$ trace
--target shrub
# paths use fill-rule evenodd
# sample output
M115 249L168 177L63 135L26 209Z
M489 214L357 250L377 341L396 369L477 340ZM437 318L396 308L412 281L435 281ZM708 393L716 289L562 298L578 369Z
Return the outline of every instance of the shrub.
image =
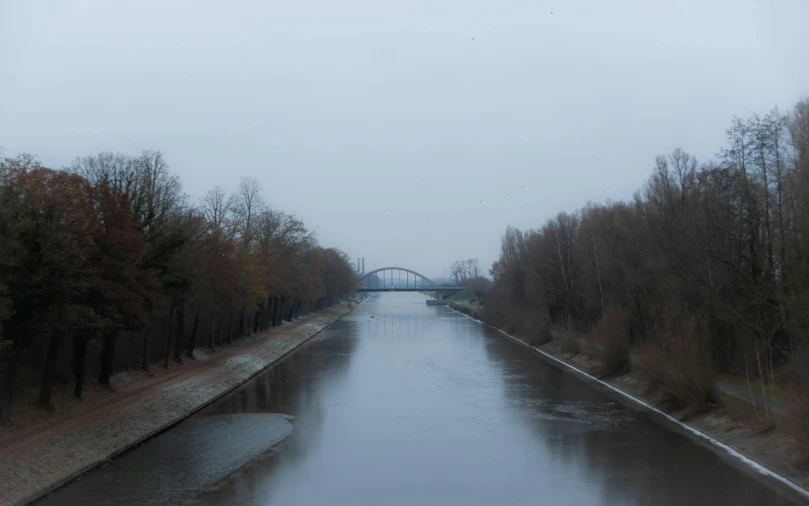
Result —
M630 360L629 326L630 315L626 310L616 307L608 307L602 319L598 324L594 338L594 354L601 364L598 372L601 377L628 373L631 367Z
M538 346L550 342L552 338L551 333L551 323L549 319L541 317L538 313L532 313L522 319L520 326L519 333L525 340L529 344L533 346Z
M719 400L716 382L717 376L710 357L710 336L706 329L705 319L692 316L683 316L680 311L666 310L663 316L661 329L654 340L648 344L639 352L638 369L640 376L653 388L659 388L663 395L663 401L673 408L693 407L701 411L710 409L716 406Z

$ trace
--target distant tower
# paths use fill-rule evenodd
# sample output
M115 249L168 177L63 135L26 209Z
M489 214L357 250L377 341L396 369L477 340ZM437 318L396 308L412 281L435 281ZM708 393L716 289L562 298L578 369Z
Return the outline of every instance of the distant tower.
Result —
M365 259L366 258L362 257L361 273L364 275L365 273Z
M357 258L356 271L357 273L361 273L361 260L359 257Z

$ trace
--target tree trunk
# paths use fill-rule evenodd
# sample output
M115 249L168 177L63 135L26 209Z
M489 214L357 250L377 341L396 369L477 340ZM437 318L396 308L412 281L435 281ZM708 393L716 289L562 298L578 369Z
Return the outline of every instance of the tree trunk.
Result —
M219 314L219 319L217 335L217 345L222 346L223 341L224 319L224 309L220 309Z
M20 352L17 344L22 339L19 335L15 340L10 349L4 351L0 351L0 375L1 382L0 383L0 426L7 426L11 425L11 412L13 403L14 385L18 369Z
M182 354L183 344L182 339L184 335L184 325L185 321L184 314L185 303L180 303L177 308L176 315L177 324L176 333L176 342L174 350L174 360L178 363L182 363Z
M193 353L196 343L196 336L198 328L199 322L200 307L197 306L194 317L191 334L190 336L186 354L189 358L193 359Z
M85 367L87 343L87 339L78 335L74 335L73 340L73 356L72 363L75 379L74 396L81 399L85 373Z
M265 311L263 313L263 320L262 324L265 330L269 329L272 325L271 319L272 315L273 298L268 293L267 299L267 303Z
M150 333L148 329L144 331L143 339L142 352L142 371L149 372L150 357L149 352L149 341Z
M63 340L63 334L57 331L52 333L49 340L49 345L45 365L42 376L42 381L38 399L38 402L40 406L50 410L54 410L51 401L51 384L55 375L57 367L60 347Z
M168 333L166 347L165 352L164 367L168 369L172 340L173 323L172 321L174 314L174 308L173 304L170 308L168 323Z
M227 337L227 341L228 343L232 343L232 339L234 322L234 312L231 308L229 320L229 329Z
M294 317L295 302L294 298L290 307L288 315L288 321L292 322Z
M273 297L273 303L271 321L272 319L272 326L274 327L278 326L278 315L279 297Z
M99 375L99 380L100 384L109 387L110 385L110 378L112 371L112 364L113 360L117 335L117 332L113 331L106 331L103 335L103 343L101 355L101 363Z
M209 347L212 351L215 347L216 325L216 310L214 305L211 311L211 320L209 334Z

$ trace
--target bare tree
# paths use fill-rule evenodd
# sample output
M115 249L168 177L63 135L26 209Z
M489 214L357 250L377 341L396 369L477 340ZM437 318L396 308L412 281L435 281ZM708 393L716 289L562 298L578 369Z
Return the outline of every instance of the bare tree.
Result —
M245 177L241 179L239 186L235 195L234 195L232 208L238 228L239 237L241 237L243 246L248 246L253 239L256 215L259 215L264 208L264 202L261 196L261 185L255 178L249 177Z
M221 186L217 186L212 189L207 191L200 201L200 208L206 221L210 227L212 233L221 233L225 228L227 219L230 212L234 205L234 196L228 196L225 190Z

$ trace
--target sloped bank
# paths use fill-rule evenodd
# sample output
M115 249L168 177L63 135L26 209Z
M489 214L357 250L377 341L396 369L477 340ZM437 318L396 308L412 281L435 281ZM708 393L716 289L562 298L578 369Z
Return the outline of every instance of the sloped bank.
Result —
M15 445L0 452L0 505L22 505L34 500L184 419L240 386L278 361L352 310L345 306L338 306L309 315L305 321L290 328L283 328L261 337L263 341L243 353L205 370L190 378L169 385L84 423Z
M482 307L476 307L460 303L454 302L450 304L450 308L457 311L467 315L475 319L483 321Z
M560 343L555 340L537 347L533 346L501 329L497 330L530 349L543 359L554 365L575 375L628 406L648 412L661 422L731 458L737 463L745 465L770 478L787 492L804 500L809 500L809 474L805 466L798 465L803 458L799 455L798 444L771 430L761 428L732 416L724 409L691 417L687 412L668 412L659 406L657 396L649 392L644 382L631 373L600 380L594 372L598 366L598 362L590 357L582 354L572 356L563 352ZM453 303L450 308L484 323L482 309L463 304Z

